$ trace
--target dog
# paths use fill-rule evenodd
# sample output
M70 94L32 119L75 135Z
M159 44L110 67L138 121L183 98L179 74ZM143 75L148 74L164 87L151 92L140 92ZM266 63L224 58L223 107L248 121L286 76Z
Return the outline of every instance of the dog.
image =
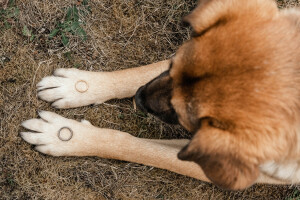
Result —
M197 7L184 19L192 28L192 37L180 47L173 58L146 66L111 72L92 72L73 69L57 69L52 76L45 77L38 84L38 97L52 104L55 108L70 108L94 104L99 104L111 99L118 99L135 96L137 106L142 110L151 113L167 123L181 125L193 135L192 140L153 140L134 137L127 133L115 130L94 127L87 121L79 122L65 118L51 112L43 111L39 113L40 119L30 119L21 124L32 132L21 132L21 137L26 141L36 146L36 151L54 156L98 156L104 158L124 160L165 169L201 180L211 182L224 189L235 190L245 189L255 183L282 184L294 184L300 181L300 32L300 11L293 9L279 10L274 0L200 0ZM71 135L66 142L59 133L64 127Z

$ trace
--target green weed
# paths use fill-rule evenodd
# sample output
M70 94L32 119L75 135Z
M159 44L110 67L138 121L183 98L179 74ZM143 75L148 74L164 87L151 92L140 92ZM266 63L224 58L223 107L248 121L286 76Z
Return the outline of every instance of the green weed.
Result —
M8 5L6 9L2 8L0 8L0 30L6 30L11 28L12 24L17 18L19 15L19 10L15 5L15 1L13 0L9 0Z
M73 60L72 53L72 51L67 51L69 52L66 52L62 55L69 61Z
M66 16L63 22L59 22L56 27L56 28L51 31L49 35L49 39L53 39L55 36L59 36L60 34L61 40L63 45L66 46L69 44L69 38L66 33L70 33L74 35L79 36L82 40L86 40L87 38L87 34L83 28L80 26L85 23L81 20L79 14L80 12L83 16L92 11L88 5L88 1L87 0L83 0L80 4L84 6L79 8L75 5L71 6L67 10Z
M82 67L81 66L81 64L79 63L74 63L73 67L76 68Z
M22 31L22 32L24 36L28 37L30 41L33 41L35 37L35 36L32 32L32 30L29 30L27 26L25 24Z
M286 198L286 200L300 200L300 191L297 189L295 189L292 195Z
M15 186L16 184L14 178L12 174L9 174L7 178L6 179L7 183L11 186Z

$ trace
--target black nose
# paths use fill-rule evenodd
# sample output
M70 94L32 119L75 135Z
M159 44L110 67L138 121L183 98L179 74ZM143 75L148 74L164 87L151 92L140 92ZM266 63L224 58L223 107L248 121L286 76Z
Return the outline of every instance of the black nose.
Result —
M145 96L144 92L145 86L141 86L143 87L140 87L136 93L135 97L135 101L138 108L139 109L144 112L147 112L147 110L144 105L145 103Z

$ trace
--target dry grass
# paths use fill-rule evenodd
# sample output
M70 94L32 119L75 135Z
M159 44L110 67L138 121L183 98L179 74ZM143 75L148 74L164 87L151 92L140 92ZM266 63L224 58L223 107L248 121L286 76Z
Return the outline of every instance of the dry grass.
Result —
M276 186L256 185L244 191L236 192L223 191L212 185L166 171L137 164L91 157L79 158L72 157L58 158L43 155L36 152L28 144L21 140L18 134L21 130L20 123L26 119L37 117L37 110L47 110L54 111L68 118L79 119L85 118L91 121L95 126L112 128L128 132L139 137L156 138L179 138L188 137L187 133L178 127L172 127L164 124L150 116L146 116L134 110L131 99L110 101L102 105L65 110L54 110L46 103L37 99L35 85L43 77L52 73L55 68L62 67L77 67L84 70L101 71L110 71L119 69L139 66L168 58L174 53L181 43L189 37L189 30L180 27L180 21L195 5L195 1L181 0L146 0L142 1L130 0L102 0L89 2L92 12L85 15L81 15L81 19L85 22L84 27L89 37L85 42L75 35L69 35L70 43L68 47L63 47L59 36L49 41L48 35L55 27L59 21L63 21L66 13L66 9L78 1L40 0L23 0L18 2L12 7L20 9L17 17L7 19L10 27L5 28L3 18L0 22L0 176L0 199L284 199L292 195L296 189L291 186ZM279 7L285 7L298 5L298 1L279 0ZM23 35L22 30L25 25L30 29L35 36L33 41ZM6 0L0 1L0 6L6 6ZM82 5L78 7L84 9Z

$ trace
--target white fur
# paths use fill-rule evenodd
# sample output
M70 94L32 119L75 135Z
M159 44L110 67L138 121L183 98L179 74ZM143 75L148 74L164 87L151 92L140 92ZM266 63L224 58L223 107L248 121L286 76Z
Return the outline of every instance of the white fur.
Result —
M289 161L291 162L285 161L284 163L280 163L272 161L270 161L260 166L261 171L268 175L277 179L284 180L288 181L292 183L298 183L300 179L300 167L298 162L296 161Z
M89 140L95 129L99 130L91 125L90 122L86 121L78 122L74 120L64 118L54 113L45 111L40 111L39 115L42 119L31 119L26 121L22 123L22 126L34 132L21 132L21 137L26 141L31 144L37 145L36 150L42 153L47 154L54 156L73 155L82 151L82 147L88 145ZM58 137L58 131L63 127L69 127L73 132L73 137L68 141L61 141ZM101 135L98 136L101 137Z
M103 72L92 72L84 71L76 69L65 69L61 68L56 70L53 76L49 76L45 77L37 84L38 90L38 96L39 98L48 102L53 102L51 106L58 108L69 108L83 106L93 104L99 104L104 102L114 97L115 96L113 88L112 80L109 76L109 73ZM75 87L76 83L82 80L88 83L89 87L87 91L83 93L77 91Z

